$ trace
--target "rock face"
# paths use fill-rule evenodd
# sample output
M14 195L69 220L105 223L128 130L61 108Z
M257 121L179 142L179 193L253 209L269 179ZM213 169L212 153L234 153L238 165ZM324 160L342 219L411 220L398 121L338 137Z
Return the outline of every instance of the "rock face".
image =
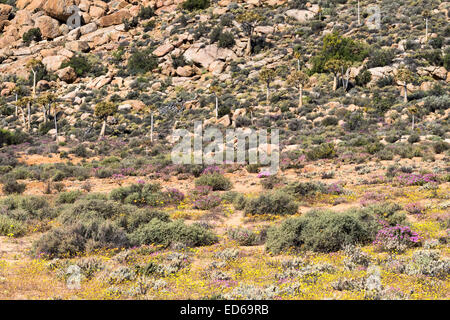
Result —
M208 45L202 48L202 44L193 44L189 49L185 51L184 56L187 61L191 61L202 66L202 67L207 68L216 60L220 60L235 59L237 58L236 54L231 50L226 48L218 48L216 44Z
M38 18L37 18L35 23L35 27L39 28L43 37L47 39L53 39L61 35L61 32L59 26L59 22L56 20L48 16L42 16Z
M79 0L47 0L43 6L43 9L46 14L54 18L64 22L71 16L73 12L71 12L70 7L73 5L77 5L79 4Z
M160 46L153 51L153 54L157 56L157 57L161 57L165 55L174 49L174 47L171 43L167 43Z
M299 22L305 22L314 17L314 13L310 11L306 10L292 9L288 10L285 13L287 16L295 19Z
M102 27L109 27L107 26L117 25L122 23L123 19L127 19L131 18L131 14L126 10L123 9L116 12L112 14L102 17L99 21L99 25Z

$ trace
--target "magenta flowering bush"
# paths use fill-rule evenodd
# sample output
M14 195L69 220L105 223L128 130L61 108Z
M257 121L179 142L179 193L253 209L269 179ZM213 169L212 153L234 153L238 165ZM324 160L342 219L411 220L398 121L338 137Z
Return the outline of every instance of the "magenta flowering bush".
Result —
M373 243L379 249L383 251L396 252L403 252L408 248L416 246L420 243L420 239L419 235L411 230L408 226L397 225L395 226L386 226L379 230Z
M339 195L344 193L344 190L341 184L339 183L333 183L329 185L327 189L327 193L330 194Z
M224 172L217 166L210 166L206 167L202 172L202 175L206 174L210 174L217 173L221 174Z
M194 201L193 207L196 209L203 210L208 210L216 207L220 205L221 203L221 198L215 195L204 195Z
M194 196L195 197L204 196L210 194L213 190L214 189L210 186L205 185L203 186L199 186L195 187L195 188L192 192Z
M360 204L364 207L370 205L386 200L388 198L387 194L383 193L369 192L365 192L367 193L364 193L360 200Z
M306 162L306 157L305 155L301 155L297 157L293 158L289 157L289 154L288 157L281 158L280 165L281 170L292 169L299 169L303 168Z
M412 203L406 204L404 208L408 213L416 215L423 215L425 211L425 209L423 205L419 203L416 202Z
M267 171L263 171L261 172L256 176L259 178L265 178L271 176L271 173Z
M397 181L400 185L412 186L414 185L419 186L423 185L427 183L437 183L438 181L437 176L434 174L419 174L409 173L407 174L403 174L396 177Z
M185 196L182 192L175 188L168 188L166 192L166 194L168 198L168 202L173 203L178 203L184 200Z

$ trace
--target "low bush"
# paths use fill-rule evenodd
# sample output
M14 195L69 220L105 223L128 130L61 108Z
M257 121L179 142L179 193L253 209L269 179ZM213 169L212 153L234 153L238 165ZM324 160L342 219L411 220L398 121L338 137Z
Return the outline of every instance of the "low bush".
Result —
M210 245L217 242L217 237L208 230L198 225L194 225L190 226L186 225L181 221L165 222L158 219L154 219L146 224L141 226L134 232L130 236L131 243L135 245L154 244L162 245L166 247L174 243L182 243L188 246L199 246Z
M33 41L34 41L38 42L42 40L42 36L41 31L39 28L31 28L31 29L24 33L22 37L24 43L28 45Z
M309 160L328 159L335 157L336 153L335 149L334 144L330 143L322 143L320 146L316 147L309 151L308 151L306 155Z
M26 184L17 182L17 180L10 178L4 179L2 189L4 193L8 195L11 194L20 194L24 192L26 188Z
M333 252L342 249L344 245L355 244L365 244L370 243L374 239L378 226L376 218L361 211L351 210L340 213L329 211L311 211L303 216L296 218L290 218L286 220L278 227L273 227L268 230L266 247L269 252L276 253L290 249L299 250L310 250L320 252Z
M199 177L195 182L196 187L197 186L208 186L212 187L213 191L222 190L226 191L231 189L232 185L231 181L219 173L215 172L211 174L204 174Z
M245 214L266 214L287 215L291 215L297 213L298 205L291 196L287 194L280 191L276 191L265 194L260 195L259 197L255 198L246 199L245 204L244 210Z
M66 226L56 228L45 234L33 244L33 250L36 256L50 258L68 258L98 249L111 249L127 247L129 244L127 236L124 231L111 223L106 221L93 220L89 222L80 222Z
M190 11L201 10L208 8L210 5L210 1L208 0L187 0L182 3L181 7L186 10Z
M146 49L144 50L138 50L131 55L128 61L127 68L130 74L134 75L146 73L158 67L158 61L157 57L153 55L151 49Z

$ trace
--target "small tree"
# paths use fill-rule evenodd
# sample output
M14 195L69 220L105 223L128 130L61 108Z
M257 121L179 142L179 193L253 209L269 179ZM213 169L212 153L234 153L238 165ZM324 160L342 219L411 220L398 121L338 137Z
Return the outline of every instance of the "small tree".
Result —
M246 51L246 55L251 55L252 49L252 37L255 27L264 19L261 15L254 11L245 11L245 12L239 15L238 15L236 20L242 24L242 27L244 32L248 37L248 39Z
M289 84L298 88L299 92L299 97L298 106L300 109L303 105L303 101L302 103L303 97L303 87L308 81L308 77L306 73L302 71L294 71L289 75L288 80L288 84Z
M22 117L23 127L25 128L27 125L24 108L25 108L29 105L31 101L31 97L26 96L21 98L16 101L16 107L18 107L20 109Z
M332 73L334 77L333 86L333 91L336 91L338 86L338 74L341 68L341 61L337 59L330 59L332 60L328 60L324 66L324 69L327 71Z
M297 70L300 71L300 62L301 54L299 50L295 50L294 52L294 56L297 61Z
M408 69L404 67L403 67L399 69L396 75L396 78L397 82L400 82L404 89L404 103L407 103L408 99L407 94L407 84L412 82L414 79L414 77L411 71Z
M218 118L218 106L219 108L218 96L222 93L222 89L220 86L216 85L212 85L209 87L209 91L213 94L214 94L215 98L215 114L217 120Z
M102 121L102 128L98 139L100 140L105 134L107 121L107 117L110 116L114 115L117 111L117 106L115 103L108 101L102 101L95 106L95 110L94 113L97 118Z
M272 69L268 69L270 68L263 67L259 74L259 80L265 84L266 86L266 100L267 104L269 104L270 84L274 79L275 77L275 71Z
M429 41L428 40L428 23L429 19L431 16L431 12L428 10L424 10L422 13L423 18L424 16L425 22L425 42Z
M418 110L416 106L412 106L408 108L408 112L411 114L412 118L412 131L414 131L415 125L415 116L418 112Z
M55 101L56 101L56 95L52 93L48 92L40 96L37 100L37 104L40 106L41 106L44 117L44 123L48 122L47 121L48 116L51 104Z

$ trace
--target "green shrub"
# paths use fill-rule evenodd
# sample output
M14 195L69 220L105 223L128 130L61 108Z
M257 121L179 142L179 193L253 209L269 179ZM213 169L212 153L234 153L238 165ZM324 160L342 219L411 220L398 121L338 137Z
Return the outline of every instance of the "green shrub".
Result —
M33 28L24 33L22 38L24 43L28 45L33 41L34 41L38 42L42 40L42 36L41 32L39 28Z
M72 67L77 75L80 76L87 74L91 69L91 65L87 57L83 55L73 55L75 56L71 57L69 61L65 62L61 65L61 69L69 66Z
M330 159L334 157L335 157L336 153L335 148L333 143L322 143L320 146L316 147L306 153L308 160L326 159Z
M433 149L436 154L439 154L449 149L450 149L450 144L444 141L438 141L433 144Z
M25 234L26 232L26 226L20 221L1 215L0 216L0 235L4 236L8 236L19 237Z
M141 226L134 232L130 235L130 239L133 245L154 244L168 246L173 243L182 243L188 246L199 246L210 245L217 242L217 237L212 233L206 229L197 225L188 226L181 221L165 222L158 219L154 219L146 224Z
M395 54L394 50L390 49L376 49L378 50L372 50L369 56L367 64L367 68L383 67L391 64L395 56Z
M219 35L218 44L219 47L224 48L229 48L234 46L235 44L235 42L233 34L230 32L224 32Z
M182 3L181 7L186 10L191 11L198 10L202 10L208 8L210 5L210 1L208 0L186 0L186 1Z
M370 82L372 78L372 74L367 70L362 69L358 74L355 79L357 85L360 86L364 86Z
M150 49L144 50L139 50L133 53L130 57L128 61L127 68L131 75L143 74L148 72L158 67L158 61L157 57L153 55Z
M251 198L246 200L244 210L245 214L267 214L288 215L295 214L298 209L298 205L291 196L283 192L279 191L276 191L265 194L263 194L256 198Z
M195 184L197 186L209 186L213 188L213 191L219 190L223 190L226 191L232 188L232 184L230 180L219 173L213 173L211 174L205 174L196 179Z
M313 196L319 193L325 193L326 191L326 187L323 183L319 182L292 182L282 190L286 191L289 194L295 197L306 197Z
M74 191L70 191L61 193L58 195L57 203L61 204L65 204L67 203L72 204L82 196L82 192L78 190Z
M36 256L44 256L50 258L68 258L98 249L106 249L123 248L129 246L128 238L124 231L110 222L104 221L93 220L88 222L72 224L67 226L63 226L52 230L44 235L33 244L33 250Z
M311 211L304 215L298 218L291 218L286 220L278 227L273 227L268 230L266 246L267 250L273 253L278 253L292 248L296 250L310 250L318 252L333 252L342 249L344 245L355 244L366 244L374 240L378 226L376 218L362 211L351 210L343 213L328 211Z
M20 194L24 192L26 188L26 184L17 182L15 179L9 178L4 181L3 180L3 184L2 189L5 194L10 195L8 194L13 194L15 193Z
M155 16L155 14L154 9L150 6L146 6L148 7L141 7L141 8L138 14L138 17L143 20L149 19L154 16Z
M26 142L30 140L29 136L26 133L19 131L12 132L5 129L0 129L0 147L4 144L8 145L19 144Z

